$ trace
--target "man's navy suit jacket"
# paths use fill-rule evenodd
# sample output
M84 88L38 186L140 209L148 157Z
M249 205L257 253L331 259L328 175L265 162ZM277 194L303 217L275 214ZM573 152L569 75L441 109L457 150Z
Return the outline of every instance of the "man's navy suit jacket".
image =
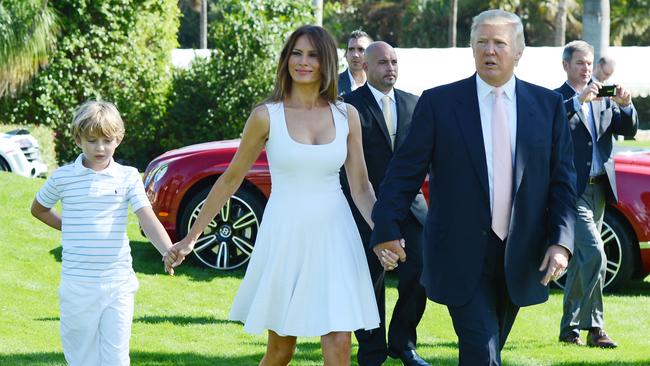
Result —
M373 245L402 237L398 223L407 213L425 175L429 173L430 204L424 230L422 283L430 300L452 306L465 305L477 290L483 273L491 227L491 209L488 178L475 76L425 91L420 98L414 112L410 133L390 163L373 211L374 229L371 241ZM575 170L573 164L573 148L563 101L559 93L516 79L517 128L513 191L513 207L505 251L505 282L511 299L516 306L524 306L544 302L548 297L548 288L540 284L544 273L537 271L550 244L561 244L572 252L575 220Z
M349 77L348 68L341 73L340 74L339 73L337 87L339 97L340 96L351 92L351 82Z
M617 198L614 164L611 158L613 146L613 134L633 137L636 133L638 126L638 115L633 105L631 115L622 112L617 104L608 98L590 101L595 119L598 136L596 142L597 150L605 169L609 183L608 199L616 202ZM574 89L566 83L555 91L562 94L564 100L574 145L574 162L577 173L577 192L578 198L584 192L591 168L592 160L592 140L589 126L590 122L581 110L576 110L572 99L575 94Z

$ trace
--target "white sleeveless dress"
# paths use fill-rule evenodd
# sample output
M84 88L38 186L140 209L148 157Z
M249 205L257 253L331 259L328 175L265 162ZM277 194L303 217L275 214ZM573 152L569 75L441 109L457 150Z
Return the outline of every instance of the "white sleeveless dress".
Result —
M283 103L266 105L270 116L270 129L266 149L272 181L272 191L264 213L253 252L246 273L235 298L229 319L244 322L244 330L249 333L261 333L268 329L284 336L320 336L333 331L353 331L359 329L373 329L379 326L378 311L363 246L353 217L340 185L339 172L347 157L347 139L349 128L344 103L330 104L337 134L331 144L313 145L298 143L290 137L286 123Z

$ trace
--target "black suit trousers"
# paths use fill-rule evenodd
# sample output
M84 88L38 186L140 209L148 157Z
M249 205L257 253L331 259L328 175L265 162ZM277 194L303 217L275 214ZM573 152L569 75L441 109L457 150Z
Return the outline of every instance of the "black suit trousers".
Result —
M388 342L386 342L385 297L385 290L384 279L391 271L384 275L384 271L375 253L370 249L366 249L366 254L377 301L380 318L380 327L369 331L359 330L354 332L359 344L357 359L360 366L380 365L387 357L388 349L396 352L415 348L417 339L416 328L422 317L426 306L426 296L424 288L419 284L422 271L422 226L411 212L407 217L401 226L406 245L405 250L407 258L405 262L400 262L395 272L398 277L398 299L395 305L388 329ZM367 244L370 238L370 231L367 227L360 229L363 242Z
M504 272L504 255L506 243L499 239L495 233L491 232L485 259L485 265L480 282L474 295L468 303L461 306L448 306L449 311L458 340L460 366L496 366L501 365L500 353L513 326L519 307L513 304L507 291Z

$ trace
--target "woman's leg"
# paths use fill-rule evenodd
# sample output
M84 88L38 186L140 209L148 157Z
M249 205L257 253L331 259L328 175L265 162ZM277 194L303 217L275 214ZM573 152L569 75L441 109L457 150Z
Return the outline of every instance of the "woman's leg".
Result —
M266 353L260 363L260 366L286 366L290 362L295 349L296 341L296 336L281 336L272 330L268 330L268 340Z
M324 366L346 366L350 365L351 339L351 332L332 332L325 335L321 336L321 344L324 361Z

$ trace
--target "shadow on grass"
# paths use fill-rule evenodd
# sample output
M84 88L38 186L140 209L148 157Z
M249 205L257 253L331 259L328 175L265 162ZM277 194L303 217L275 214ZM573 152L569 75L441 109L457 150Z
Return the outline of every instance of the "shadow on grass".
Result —
M239 322L231 321L225 319L221 319L209 316L199 316L195 317L189 316L142 316L140 317L136 317L133 322L136 323L157 324L164 323L170 323L176 325L192 325L199 324L197 325L214 324L239 324Z
M195 325L218 324L239 324L239 322L226 320L227 319L221 319L209 316L198 317L184 316L141 316L133 319L133 323L157 324L166 323L170 323L176 325ZM41 318L36 318L33 320L46 322L49 321L60 321L60 317L43 317ZM0 365L4 365L1 362Z
M257 365L263 356L262 352L235 356L207 356L195 353L179 353L145 352L131 352L131 366L211 366L215 365L224 366L240 366ZM0 365L7 366L22 366L26 365L35 366L62 366L66 365L62 352L33 352L31 353L0 354ZM307 361L309 365L322 363L319 343L315 342L299 343L292 363L299 364ZM585 361L576 361L553 363L554 366L643 366L648 365L648 361L597 361L593 362ZM446 366L457 365L457 359L448 357L440 358L426 358L431 364ZM397 361L389 359L386 365L399 365ZM518 366L506 360L502 363L506 366Z
M217 365L224 366L257 365L263 354L255 354L236 356L208 356L192 353L181 353L131 352L131 366L162 366L169 365L200 366ZM0 355L0 365L7 366L51 366L66 365L64 358L62 353L50 352L35 353L8 354Z
M650 296L650 282L646 281L642 279L634 280L629 281L624 284L622 289L616 292L607 292L607 295L624 296Z
M155 247L150 243L146 241L130 241L131 253L133 260L133 267L136 273L150 275L165 275L161 256ZM243 278L245 271L245 267L239 269L227 271L219 271L209 268L201 263L191 255L190 255L176 271L177 276L187 276L196 281L210 281L216 278ZM62 247L60 246L49 251L56 261L60 263L62 259Z

